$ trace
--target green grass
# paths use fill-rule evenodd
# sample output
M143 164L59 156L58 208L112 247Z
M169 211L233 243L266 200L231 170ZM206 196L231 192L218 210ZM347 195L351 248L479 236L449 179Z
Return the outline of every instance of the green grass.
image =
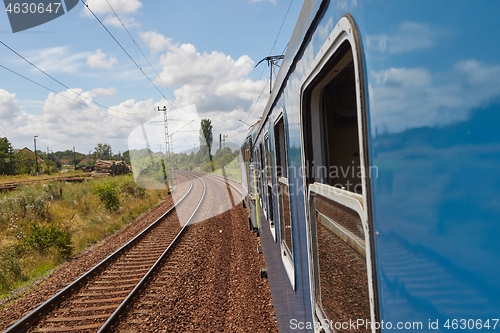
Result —
M241 182L241 166L236 157L235 159L225 166L225 170L226 174L227 177ZM213 172L214 176L215 175L223 176L222 169L218 169Z
M131 175L88 180L82 183L42 182L19 187L17 191L0 193L0 299L5 298L12 290L26 285L48 273L69 257L76 255L86 248L122 228L144 212L155 206L167 196L166 191L152 190L144 190L136 185ZM105 195L101 196L103 187Z

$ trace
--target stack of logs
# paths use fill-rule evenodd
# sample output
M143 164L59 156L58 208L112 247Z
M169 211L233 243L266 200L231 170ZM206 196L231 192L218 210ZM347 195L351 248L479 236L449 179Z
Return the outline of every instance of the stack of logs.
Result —
M121 161L99 160L95 164L93 176L97 177L109 175L115 175L126 174L130 172L130 168L125 162Z

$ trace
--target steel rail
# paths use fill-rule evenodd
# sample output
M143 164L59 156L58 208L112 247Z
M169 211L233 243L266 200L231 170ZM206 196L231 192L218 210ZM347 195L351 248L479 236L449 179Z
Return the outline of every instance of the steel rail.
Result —
M203 202L206 192L206 184L199 176L193 175L200 180L203 185L203 194L193 212L169 246L168 246L149 270L117 308L110 316L97 332L99 333L111 331L115 325L119 322L120 317L128 311L128 309L139 295L147 286L154 276L162 266L168 255L184 233L185 230Z
M91 279L103 271L114 261L143 238L146 234L158 224L168 215L186 198L193 188L193 182L190 178L190 186L188 190L181 199L140 233L132 239L81 276L70 284L15 323L6 329L3 333L19 333L26 332L34 323L38 322L40 318L46 314L72 294Z
M243 183L239 181L231 178L217 175L211 174L205 174L206 176L214 178L226 184L227 185L232 187L242 195L243 195L242 191L235 186L236 185L230 184L228 181L231 181L233 182L241 185ZM225 180L229 180L227 181Z

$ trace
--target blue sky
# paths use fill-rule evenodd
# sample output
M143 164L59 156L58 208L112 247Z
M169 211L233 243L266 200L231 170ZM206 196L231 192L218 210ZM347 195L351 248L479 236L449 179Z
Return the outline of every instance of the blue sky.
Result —
M0 137L6 136L16 148L33 147L33 135L38 135L38 141L43 150L48 146L52 151L71 149L86 153L92 150L97 143L110 143L115 153L129 148L129 135L141 124L151 124L162 119L154 109L160 105L172 110L169 129L176 152L188 149L198 142L197 129L201 118L212 118L215 139L220 133L228 135L228 141L239 144L244 137L246 128L238 119L251 123L257 120L266 102L269 70L265 63L254 69L256 62L270 54L280 54L285 49L302 6L302 1L258 0L182 1L108 0L132 36L134 43L104 0L89 0L88 5L158 88L160 92L152 85L120 47L81 3L75 9L52 21L26 31L12 34L5 11L0 14L0 40L71 89L67 89L35 69L5 47L0 44L0 64L53 90L56 94L0 68ZM159 149L161 143L150 142L151 149ZM290 9L279 35L277 35L289 7ZM148 64L148 59L158 74L160 79ZM155 128L163 135L161 124ZM183 107L189 107L189 112L182 112ZM107 109L92 102L104 105ZM194 117L192 105L196 110Z

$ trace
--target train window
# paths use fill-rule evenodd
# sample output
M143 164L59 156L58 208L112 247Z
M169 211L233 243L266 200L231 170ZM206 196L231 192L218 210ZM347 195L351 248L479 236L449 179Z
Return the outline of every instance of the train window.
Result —
M288 171L286 157L285 131L283 117L281 117L275 126L275 141L276 145L275 149L276 155L276 168L277 176L287 178L288 176Z
M314 204L316 220L314 224L317 243L317 271L319 278L315 281L316 285L315 289L318 309L326 318L338 321L347 321L351 318L369 318L370 314L368 284L366 271L365 248L364 234L361 219L357 212L334 201L329 200L321 195L317 195Z
M305 181L308 187L308 198L309 202L308 221L312 244L310 249L311 271L314 281L312 295L316 318L320 323L325 321L343 322L353 318L374 318L374 310L370 308L370 300L374 294L371 266L369 231L366 197L367 180L366 175L367 163L363 159L365 155L363 151L365 132L364 110L361 104L363 87L360 79L362 72L357 68L360 64L357 54L355 28L352 18L344 17L337 25L322 49L327 51L318 54L306 75L302 87L302 114L305 164L310 168L306 174Z
M329 185L345 189L352 192L361 193L361 183L359 170L360 166L359 151L359 142L357 122L357 111L354 78L353 62L351 61L337 75L333 80L326 85L321 93L323 126L325 129L326 139L326 143L323 148L323 152L327 168L327 181Z
M284 118L282 116L276 123L274 128L275 140L276 163L278 207L280 231L280 240L282 251L282 256L284 265L292 285L295 289L294 267L293 260L293 243L292 228L290 208L290 200L288 176L288 167L286 145L286 139L284 122Z

